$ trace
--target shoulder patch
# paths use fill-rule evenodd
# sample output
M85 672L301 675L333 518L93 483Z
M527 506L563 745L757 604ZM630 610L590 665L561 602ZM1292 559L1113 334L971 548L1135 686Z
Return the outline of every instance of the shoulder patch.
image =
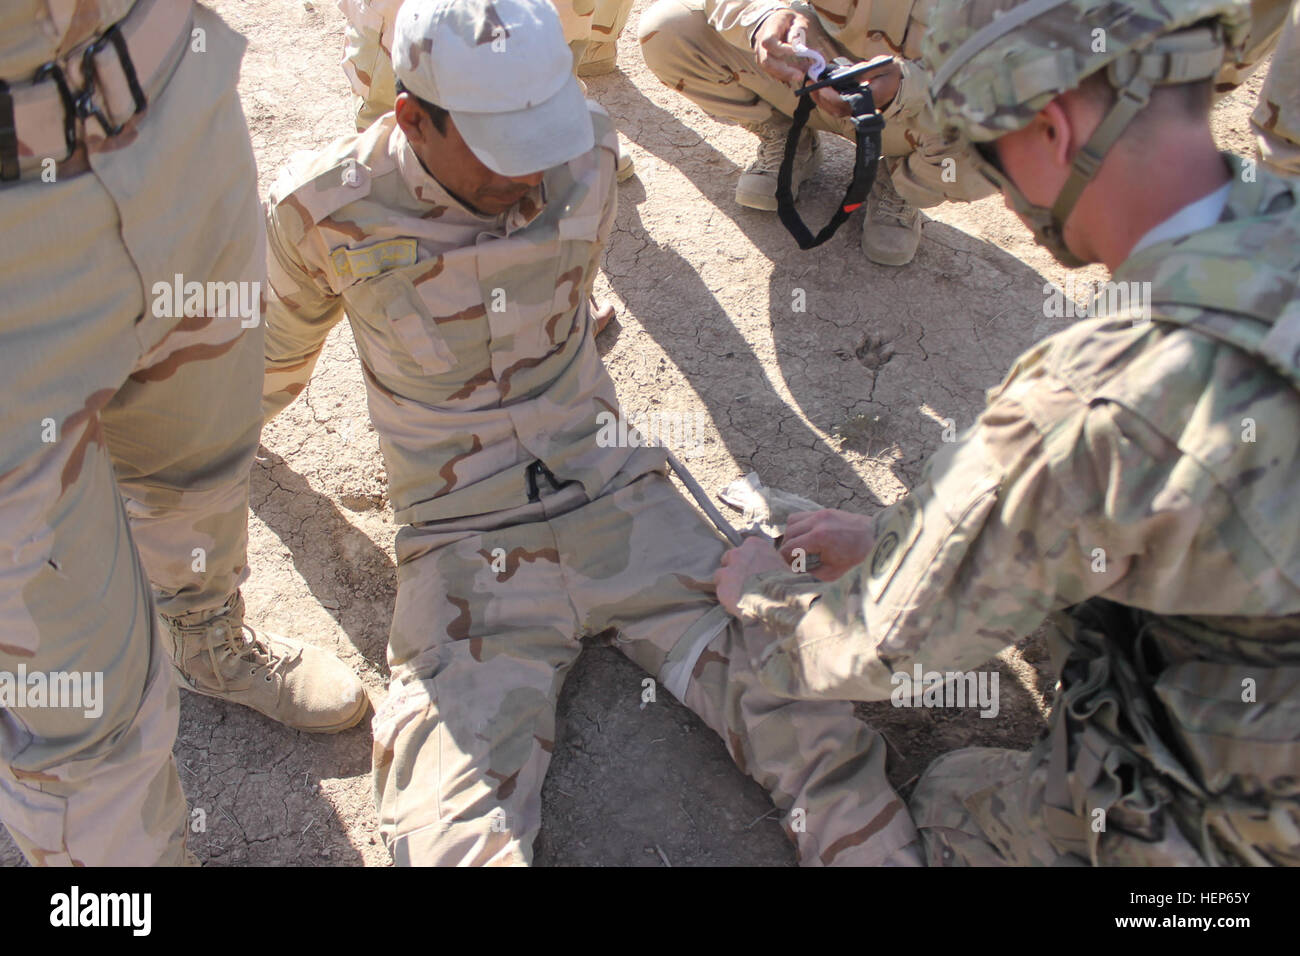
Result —
M878 601L906 555L918 538L922 528L923 516L913 497L909 495L881 514L876 523L876 536L874 548L868 560L868 590L873 601Z

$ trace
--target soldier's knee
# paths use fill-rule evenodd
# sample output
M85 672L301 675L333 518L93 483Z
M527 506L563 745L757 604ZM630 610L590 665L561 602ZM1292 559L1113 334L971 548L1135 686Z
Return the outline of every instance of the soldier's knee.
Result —
M650 70L663 82L669 83L674 52L684 44L690 44L692 37L703 37L711 29L703 12L691 9L679 0L657 0L641 15L638 25L638 39L642 48L643 57Z

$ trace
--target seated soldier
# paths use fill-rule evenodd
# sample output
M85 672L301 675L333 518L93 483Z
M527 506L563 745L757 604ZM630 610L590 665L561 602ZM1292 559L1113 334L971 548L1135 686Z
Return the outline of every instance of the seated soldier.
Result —
M785 810L802 809L792 835L804 864L907 862L915 832L885 779L883 739L855 718L850 704L782 701L756 688L738 625L716 601L708 580L726 544L666 478L663 449L611 446L599 436L619 402L595 347L587 296L616 211L615 133L604 111L581 97L555 11L545 0L408 0L397 19L393 60L399 90L394 111L283 176L271 198L265 413L273 416L306 387L327 333L347 311L365 375L371 416L380 435L397 522L398 591L389 647L391 692L375 718L374 775L382 835L398 864L527 863L540 825L540 792L555 739L556 697L584 636L616 627L621 648L721 735L733 757ZM507 55L481 42L497 26Z

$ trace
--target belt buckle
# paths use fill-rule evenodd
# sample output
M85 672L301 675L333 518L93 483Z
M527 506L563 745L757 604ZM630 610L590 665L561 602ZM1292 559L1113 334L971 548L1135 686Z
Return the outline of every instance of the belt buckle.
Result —
M97 79L95 57L111 44L117 56L133 99L135 109L128 121L147 107L148 101L141 87L124 38L121 34L120 23L112 26L86 48L82 58L83 89L77 94L74 103L76 115L85 120L93 118L98 122L107 137L117 136L125 127L126 123L113 125L102 109L95 106L93 102Z

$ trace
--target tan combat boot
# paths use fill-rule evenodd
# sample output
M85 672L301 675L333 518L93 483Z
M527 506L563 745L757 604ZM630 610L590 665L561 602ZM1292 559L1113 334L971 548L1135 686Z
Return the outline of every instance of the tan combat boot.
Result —
M774 113L771 119L760 124L750 124L745 127L759 137L758 151L755 159L739 177L735 193L736 202L745 207L775 212L778 207L776 197L778 175L792 122L788 117ZM793 196L797 198L801 185L815 170L820 161L820 150L816 132L805 128L801 135L795 157L791 187Z
M578 77L587 77L605 75L615 71L617 67L616 60L617 44L613 42L590 42L586 48L582 59L579 63L576 72Z
M354 726L363 718L370 704L364 687L351 669L329 652L278 635L259 635L243 621L244 601L238 591L217 615L200 622L184 620L205 612L174 618L159 614L165 626L163 631L182 687L201 694L245 705L291 728L307 732L334 733Z
M862 251L869 260L880 265L900 266L911 262L918 248L921 231L921 212L906 202L895 190L889 173L882 162L867 199L861 242Z

